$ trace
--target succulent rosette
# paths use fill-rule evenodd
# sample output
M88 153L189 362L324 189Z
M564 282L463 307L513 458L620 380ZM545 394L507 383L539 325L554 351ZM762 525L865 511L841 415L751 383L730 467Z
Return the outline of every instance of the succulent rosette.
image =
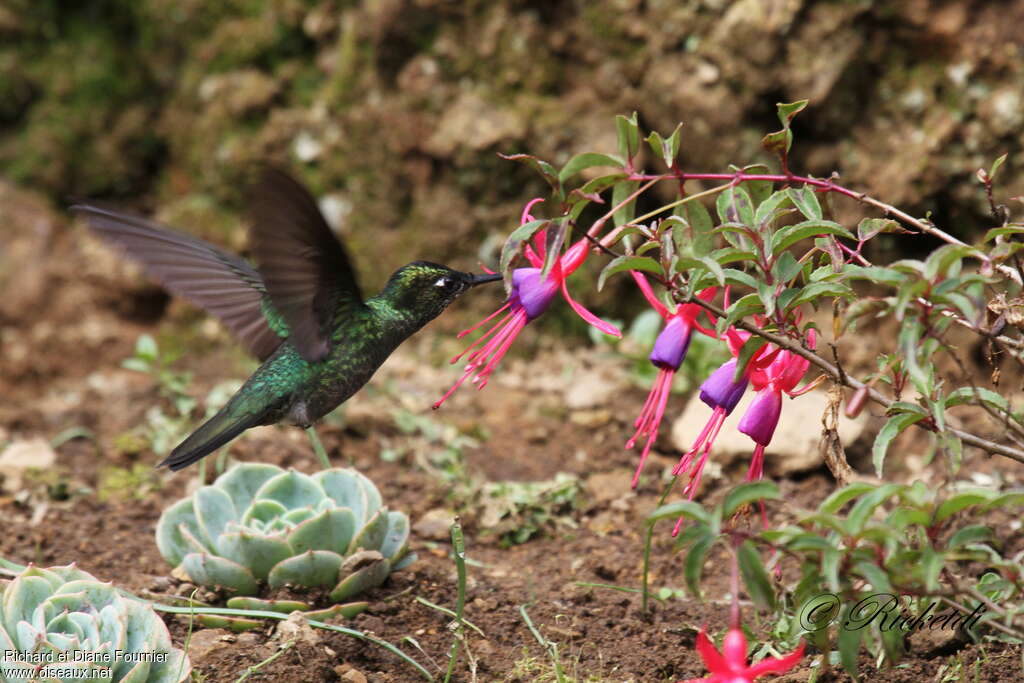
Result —
M222 474L212 485L204 486L164 511L157 526L157 544L165 560L184 571L194 583L211 588L224 588L240 596L257 595L262 581L271 587L328 588L330 601L338 603L383 583L391 572L409 565L416 557L408 551L409 521L406 515L383 507L380 493L370 480L353 469L332 468L308 475L267 464L243 463Z
M114 681L125 683L176 683L189 677L191 666L183 651L173 647L167 627L152 607L115 589L111 583L101 581L74 566L39 568L30 565L12 580L0 582L0 659L3 663L0 681L13 680L61 681L67 680Z

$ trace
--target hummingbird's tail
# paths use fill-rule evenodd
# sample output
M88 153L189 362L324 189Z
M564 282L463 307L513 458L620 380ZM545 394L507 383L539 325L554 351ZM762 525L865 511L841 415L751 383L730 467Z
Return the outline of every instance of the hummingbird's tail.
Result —
M237 410L236 401L232 400L175 448L158 466L167 466L173 471L178 471L197 461L226 444L244 431L262 422L263 413L241 412Z

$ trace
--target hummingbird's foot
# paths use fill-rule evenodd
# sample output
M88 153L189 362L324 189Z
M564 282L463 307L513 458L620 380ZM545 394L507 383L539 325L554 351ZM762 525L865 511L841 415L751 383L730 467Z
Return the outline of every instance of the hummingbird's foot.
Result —
M324 469L330 469L332 466L330 462L326 451L318 435L314 426L308 426L305 430L315 453L317 457Z

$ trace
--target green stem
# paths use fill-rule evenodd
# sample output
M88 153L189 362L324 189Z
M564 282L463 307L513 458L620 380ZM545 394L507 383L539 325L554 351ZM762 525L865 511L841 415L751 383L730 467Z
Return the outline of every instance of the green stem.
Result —
M528 628L540 645L544 648L552 662L557 682L560 683L567 683L567 680L562 669L557 644L545 638L535 626L526 611L526 605L520 605L519 610Z
M236 679L235 683L242 683L264 666L272 662L283 654L295 644L297 640L293 639L282 645L278 651L257 664L249 667L246 670L240 677Z
M464 636L463 615L466 592L466 571L464 537L459 518L456 517L451 528L451 536L453 548L453 553L457 571L457 599L455 611L456 626L455 634L449 656L448 668L444 679L446 683L451 679L458 656L461 643Z
M330 469L332 466L325 449L314 427L310 426L305 430L313 448L314 452L324 469Z
M642 581L642 613L647 615L649 603L649 568L655 522L648 525L645 538L645 544L643 558ZM663 491L659 499L656 509L662 506L676 483L677 476L673 476Z

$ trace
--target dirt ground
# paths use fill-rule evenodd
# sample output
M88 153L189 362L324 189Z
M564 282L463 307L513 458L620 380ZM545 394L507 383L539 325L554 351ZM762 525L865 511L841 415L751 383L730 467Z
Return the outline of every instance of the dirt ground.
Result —
M636 455L623 449L630 422L643 403L644 389L623 382L600 407L574 411L564 408L563 391L579 368L622 365L623 360L593 349L570 354L562 343L527 330L518 349L481 394L464 390L435 414L428 406L456 378L457 370L440 362L460 346L453 334L461 322L494 305L497 295L464 302L401 349L366 389L320 429L333 461L356 467L377 483L389 507L408 511L414 526L412 545L420 559L369 595L370 608L349 624L398 645L432 670L443 671L452 641L448 617L416 600L453 607L457 593L446 527L420 523L458 504L461 489L489 482L546 480L564 471L579 478L577 505L566 505L528 542L505 548L485 527L486 516L480 507L462 510L470 564L466 615L485 635L470 634L456 677L462 681L555 681L550 660L530 633L518 609L523 605L544 636L558 644L566 674L578 681L672 681L706 674L693 646L701 625L721 634L727 619L725 556L711 556L706 567L706 601L676 597L654 603L650 615L642 615L638 594L580 585L585 582L639 587L642 551L641 520L655 505L660 484L650 475L634 493L628 483ZM58 446L55 465L44 472L26 472L18 490L0 489L0 555L17 563L71 564L144 596L187 592L157 552L153 533L161 510L196 486L196 468L174 474L149 469L160 458L148 448L133 449L129 437L154 406L169 406L152 377L119 367L142 332L153 334L164 347L178 341L187 350L171 367L193 373L187 392L201 400L223 379L242 379L251 365L224 333L183 302L170 302L36 200L5 187L0 194L29 227L8 244L7 254L19 253L17 301L0 307L4 365L0 378L0 442L73 435ZM301 641L250 675L250 681L414 681L418 674L386 651L339 634L320 631L318 642ZM942 680L941 667L958 662L974 681L1019 681L1020 649L1004 645L959 643L939 652L911 641L910 653L897 668L878 670L863 656L864 680L890 682ZM200 681L232 681L279 650L281 642L269 627L239 634L222 631L192 633L191 656ZM295 428L260 428L231 446L232 458L268 462L312 473L317 465L303 434ZM834 489L834 481L822 466L777 480L786 502L810 509ZM666 531L657 537L652 560L652 586L681 587L682 562ZM475 436L476 444L462 447L466 467L457 471L432 458L452 433ZM738 463L705 483L698 500L713 502L742 477L746 463ZM1019 469L968 450L963 473L1002 471L1010 478L1024 475ZM646 471L657 473L675 463L670 450L659 447ZM412 414L443 430L440 437L402 427ZM178 646L189 636L187 619L165 617ZM1004 519L996 535L1020 546L1020 531ZM806 681L810 656L781 681ZM754 606L745 602L746 623L760 629ZM781 505L767 506L772 523L785 521ZM833 673L818 680L848 681L846 673ZM674 396L669 411L680 410L686 397Z

